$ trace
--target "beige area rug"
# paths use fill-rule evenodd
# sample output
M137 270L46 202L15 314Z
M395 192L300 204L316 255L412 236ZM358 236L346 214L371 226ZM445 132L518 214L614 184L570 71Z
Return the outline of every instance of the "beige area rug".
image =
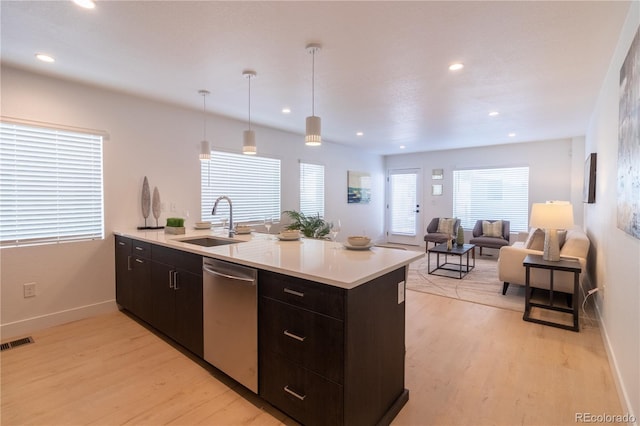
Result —
M474 269L461 279L428 274L427 255L422 259L411 263L409 268L407 288L411 290L443 296L520 312L524 312L525 294L523 286L511 285L508 290L506 295L502 295L503 283L498 280L497 265L497 257L483 256L477 256ZM435 265L435 256L431 256L432 269ZM456 262L459 258L455 257L452 261Z

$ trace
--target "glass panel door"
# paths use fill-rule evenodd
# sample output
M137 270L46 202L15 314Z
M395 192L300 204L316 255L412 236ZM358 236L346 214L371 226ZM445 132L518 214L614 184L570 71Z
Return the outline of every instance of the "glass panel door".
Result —
M419 245L423 237L421 233L421 228L419 224L422 223L420 206L422 197L421 188L421 177L420 169L395 169L388 172L388 193L389 195L387 208L387 238L388 242L415 245Z

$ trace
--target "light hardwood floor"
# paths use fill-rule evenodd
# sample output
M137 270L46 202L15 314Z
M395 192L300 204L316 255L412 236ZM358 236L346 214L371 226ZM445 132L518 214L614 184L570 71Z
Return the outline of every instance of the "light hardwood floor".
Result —
M521 313L427 294L407 291L407 333L406 386L410 391L410 400L392 424L399 425L575 425L575 413L623 414L598 329L592 326L584 327L577 333L522 321ZM262 425L295 424L292 420L209 366L192 358L123 313L118 312L67 324L31 334L36 343L1 352L1 425L111 425L124 424L147 425L173 424L182 425Z

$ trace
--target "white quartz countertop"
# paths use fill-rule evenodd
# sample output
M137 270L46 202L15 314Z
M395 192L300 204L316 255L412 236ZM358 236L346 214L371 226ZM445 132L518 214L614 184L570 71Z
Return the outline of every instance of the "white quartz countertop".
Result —
M221 229L211 230L197 230L193 229L181 235L166 234L163 230L146 230L116 231L115 234L168 247L256 268L271 271L348 289L353 288L423 257L424 253L417 251L401 250L383 247L372 247L367 250L356 250L346 249L341 243L303 238L292 241L281 241L274 235L256 233L237 235L232 239L238 243L212 247L204 247L179 241L185 239L206 236L214 236L218 238L227 238Z

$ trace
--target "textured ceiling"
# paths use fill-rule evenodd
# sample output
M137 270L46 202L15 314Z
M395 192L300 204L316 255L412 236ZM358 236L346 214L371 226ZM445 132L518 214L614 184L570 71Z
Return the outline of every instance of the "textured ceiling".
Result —
M322 42L323 48L316 56L315 112L322 118L324 140L345 144L382 154L434 150L570 137L584 134L629 5L629 1L507 2L503 1L389 2L334 2L98 1L95 10L83 10L70 1L1 1L1 58L3 63L197 109L203 108L199 89L210 90L206 110L243 120L247 119L247 81L241 76L244 69L254 69L259 76L252 82L252 120L256 123L303 134L305 117L311 113L311 57L304 48L308 42ZM45 52L57 58L53 65L34 60L35 52ZM466 68L454 73L448 70L449 63L461 60ZM501 112L496 118L487 116L492 109ZM292 108L289 115L281 114L282 107Z

